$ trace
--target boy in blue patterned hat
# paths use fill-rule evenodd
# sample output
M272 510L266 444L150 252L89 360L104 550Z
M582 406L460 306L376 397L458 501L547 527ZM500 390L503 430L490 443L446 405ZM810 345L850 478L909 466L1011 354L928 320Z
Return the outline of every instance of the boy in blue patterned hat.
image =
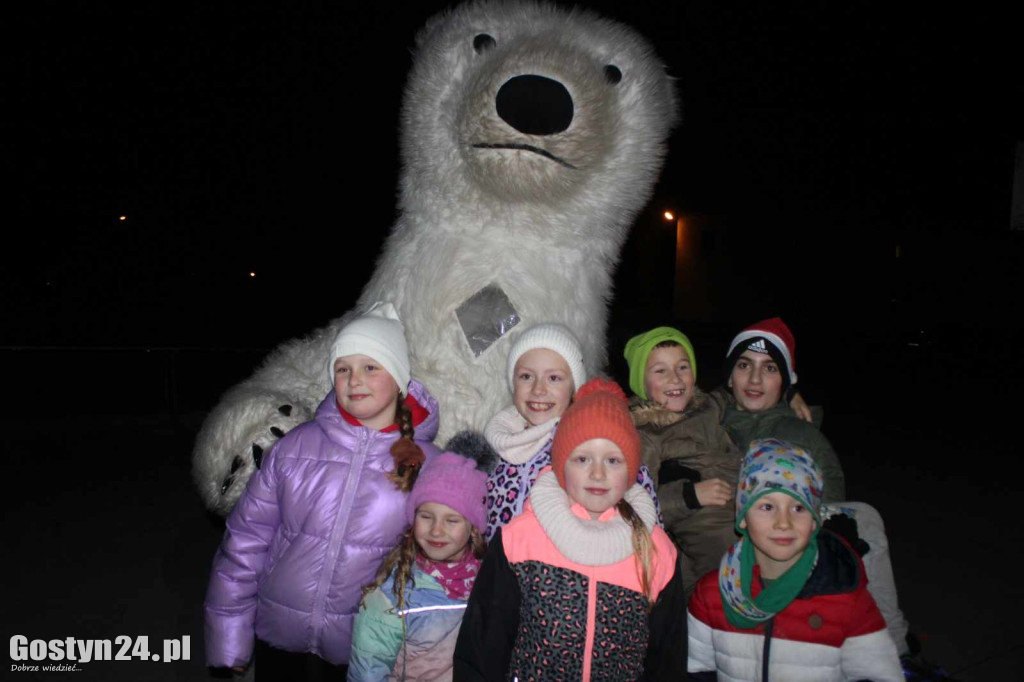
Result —
M879 682L899 682L904 679L897 651L867 586L862 561L844 540L820 527L823 477L819 466L807 452L784 441L754 440L743 461L736 498L736 528L742 538L723 556L719 572L706 575L698 584L688 609L689 671L693 674L718 670L734 680L775 680L800 681L870 679Z

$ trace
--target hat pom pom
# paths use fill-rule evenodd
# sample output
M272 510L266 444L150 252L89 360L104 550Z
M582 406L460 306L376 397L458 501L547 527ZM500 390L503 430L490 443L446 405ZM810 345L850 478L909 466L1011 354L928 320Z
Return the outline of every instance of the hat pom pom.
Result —
M627 397L622 388L616 382L601 378L593 378L580 387L575 396L575 400L579 401L592 394L601 393L607 393L622 401L624 403L628 403Z
M487 441L483 433L470 430L464 430L455 434L446 444L444 449L474 461L476 468L489 474L495 469L500 461L500 456Z

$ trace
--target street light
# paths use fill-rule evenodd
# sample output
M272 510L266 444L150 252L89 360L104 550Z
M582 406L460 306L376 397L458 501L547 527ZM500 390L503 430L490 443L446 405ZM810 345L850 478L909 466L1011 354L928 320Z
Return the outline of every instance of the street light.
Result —
M673 313L677 319L692 317L699 318L706 314L706 295L705 270L701 255L700 232L696 219L685 220L673 211L665 210L662 215L667 222L675 224L675 257L673 287Z

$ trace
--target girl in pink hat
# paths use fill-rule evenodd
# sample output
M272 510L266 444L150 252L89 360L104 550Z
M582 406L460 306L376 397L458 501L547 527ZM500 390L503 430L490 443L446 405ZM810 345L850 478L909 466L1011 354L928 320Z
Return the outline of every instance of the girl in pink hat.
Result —
M455 644L468 598L478 572L486 546L482 536L486 474L478 469L475 461L446 451L424 467L406 502L406 517L410 525L399 544L386 558L372 583L365 587L361 610L355 620L348 676L349 682L388 680L451 680Z

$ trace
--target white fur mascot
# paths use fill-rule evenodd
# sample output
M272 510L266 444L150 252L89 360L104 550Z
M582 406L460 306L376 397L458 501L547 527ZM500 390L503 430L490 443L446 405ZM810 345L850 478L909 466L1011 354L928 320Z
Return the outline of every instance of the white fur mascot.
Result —
M481 430L490 417L510 402L505 366L508 348L522 329L546 320L564 323L581 339L588 372L604 369L607 308L620 249L633 219L648 200L665 156L667 136L678 115L673 83L647 43L633 29L586 12L530 3L470 3L432 18L417 37L414 63L405 92L401 124L400 214L356 309L303 339L288 342L276 350L253 376L230 390L207 418L194 446L194 475L207 507L221 514L229 513L265 450L290 428L309 419L330 388L323 371L331 342L347 318L380 300L393 302L404 324L413 374L440 401L440 443L461 429Z

